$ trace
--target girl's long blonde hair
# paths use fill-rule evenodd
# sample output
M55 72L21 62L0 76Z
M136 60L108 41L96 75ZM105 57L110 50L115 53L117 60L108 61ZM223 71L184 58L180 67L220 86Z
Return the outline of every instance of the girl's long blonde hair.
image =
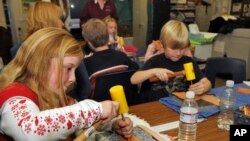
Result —
M28 38L31 34L40 29L46 27L58 27L58 19L62 19L64 16L64 10L59 6L53 3L40 1L38 2L37 2L29 8L27 15L26 20L27 31L25 36L24 39Z
M66 31L62 29L50 27L41 29L34 33L28 38L25 40L17 53L16 57L4 68L0 76L0 89L14 82L18 82L23 84L27 86L31 89L37 94L39 101L39 107L42 109L47 109L59 107L67 105L66 95L63 88L63 61L64 57L69 56L75 56L81 59L83 58L83 53L78 41L77 41ZM51 61L54 58L58 60L58 66L54 67L58 70L58 75L57 86L61 92L60 94L56 93L49 85L49 72Z

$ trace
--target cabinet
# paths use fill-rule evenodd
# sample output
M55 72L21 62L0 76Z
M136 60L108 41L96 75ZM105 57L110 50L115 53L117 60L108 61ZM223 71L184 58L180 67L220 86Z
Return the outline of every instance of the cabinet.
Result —
M195 6L194 2L185 0L171 0L170 2L171 6L170 11L170 19L174 19L182 21L187 24L194 23L195 21Z

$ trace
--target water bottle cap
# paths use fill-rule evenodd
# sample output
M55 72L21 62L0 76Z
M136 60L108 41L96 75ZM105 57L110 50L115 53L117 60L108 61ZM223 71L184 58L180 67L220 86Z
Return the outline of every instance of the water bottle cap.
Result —
M192 99L193 97L194 99L195 93L192 91L187 91L186 94L186 98Z
M234 85L234 81L232 80L227 80L226 82L226 86L229 87L233 87Z

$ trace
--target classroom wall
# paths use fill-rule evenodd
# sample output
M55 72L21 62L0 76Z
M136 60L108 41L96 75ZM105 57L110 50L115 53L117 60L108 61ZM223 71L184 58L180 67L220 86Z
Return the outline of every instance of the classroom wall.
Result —
M132 1L133 5L133 13L132 11L133 17L133 31L134 43L137 47L142 48L146 47L147 26L148 22L147 9L147 2L144 0L134 0ZM203 6L197 6L196 11L196 23L198 24L200 31L207 31L209 27L210 21L210 20L219 15L230 9L230 6L231 0L205 0L210 3L212 5L207 7ZM25 10L23 10L22 1L23 0L7 0L10 4L10 11L12 14L13 19L11 21L13 29L13 42L16 43L20 42L26 30L25 23ZM0 25L2 25L6 27L6 23L5 18L1 18L0 19ZM3 6L0 6L0 17L4 17ZM2 0L0 0L0 5L2 5ZM51 1L49 0L42 0L45 1ZM122 1L120 2L119 0L119 3L123 3Z
M26 28L25 27L25 20L24 13L23 9L22 0L7 0L7 7L9 15L9 20L10 24L8 25L11 29L12 36L12 40L14 44L19 43L21 40L20 36L21 37L22 37ZM3 17L5 17L4 15ZM6 24L8 24L7 22Z
M148 24L147 19L148 21L147 12L147 2L144 0L134 0L133 3L133 42L135 46L139 48L143 48L146 47L147 28Z
M3 18L0 18L0 26L7 27L5 18L4 17L5 17L4 13L3 2L4 1L0 0L0 17L1 17Z

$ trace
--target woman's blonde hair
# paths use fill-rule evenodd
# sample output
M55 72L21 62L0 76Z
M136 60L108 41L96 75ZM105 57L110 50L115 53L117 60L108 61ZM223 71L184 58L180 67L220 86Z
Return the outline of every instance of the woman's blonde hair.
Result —
M39 107L42 109L47 109L64 106L68 104L67 102L66 95L63 88L63 63L64 57L69 56L75 56L81 59L83 58L83 54L82 49L78 41L75 40L68 32L63 29L51 27L41 29L34 33L28 38L24 41L19 50L16 56L3 70L0 76L0 89L14 82L18 82L23 84L27 86L31 89L37 94L39 101ZM58 82L56 87L62 92L59 94L54 92L52 88L49 85L49 72L50 66L52 59L57 59L59 65L55 67L58 71L57 82Z
M40 29L46 27L58 27L58 19L63 19L64 15L64 10L59 6L53 3L40 1L41 2L37 2L29 8L26 19L27 32L24 38L24 39L28 38L31 34Z
M189 36L188 30L186 26L183 22L175 20L170 20L162 27L160 35L160 39L162 43L164 48L165 48L169 46L174 49L178 48L182 48L188 46L189 42L189 39L188 34Z

